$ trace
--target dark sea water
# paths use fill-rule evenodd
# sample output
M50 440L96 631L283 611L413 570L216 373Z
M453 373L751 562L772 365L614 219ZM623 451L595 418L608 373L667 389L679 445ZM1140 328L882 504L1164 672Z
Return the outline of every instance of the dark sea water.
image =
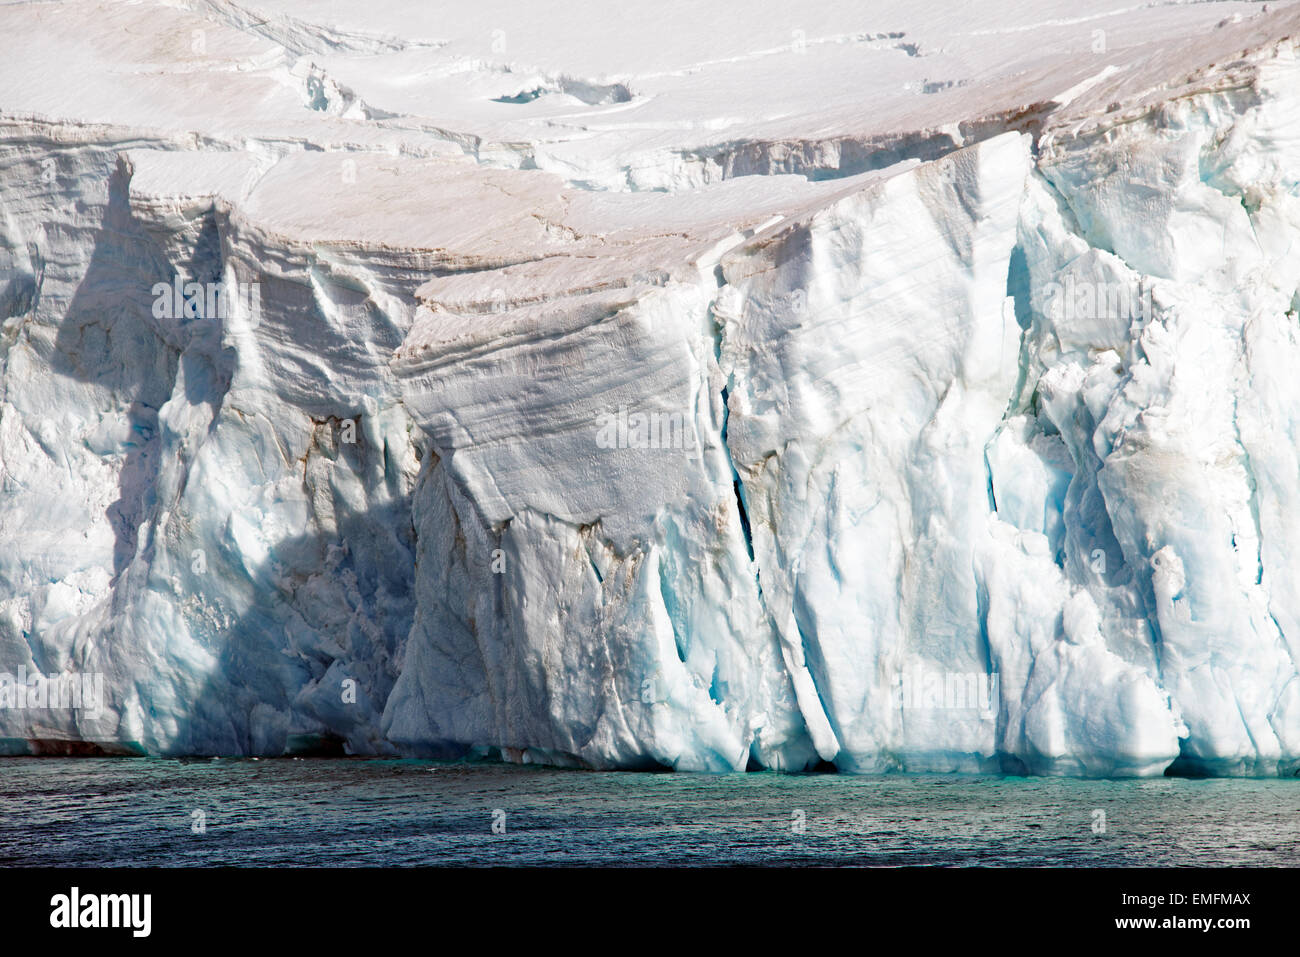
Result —
M1294 866L1300 863L1300 779L1158 779L1119 781L967 776L727 775L605 773L496 765L341 759L224 760L184 763L172 759L0 759L0 864L41 865L731 865L999 865L1003 866L1212 865Z

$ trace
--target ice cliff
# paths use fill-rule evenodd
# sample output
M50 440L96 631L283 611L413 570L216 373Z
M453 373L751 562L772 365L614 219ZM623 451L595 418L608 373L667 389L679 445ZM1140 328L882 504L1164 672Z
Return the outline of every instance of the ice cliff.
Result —
M1300 762L1300 3L1078 4L848 4L720 4L593 15L566 4L485 3L452 17L397 2L198 1L1 5L0 156L0 673L104 676L98 707L54 707L0 686L0 751L27 752L498 754L508 759L606 768L948 770L1081 774L1294 774Z

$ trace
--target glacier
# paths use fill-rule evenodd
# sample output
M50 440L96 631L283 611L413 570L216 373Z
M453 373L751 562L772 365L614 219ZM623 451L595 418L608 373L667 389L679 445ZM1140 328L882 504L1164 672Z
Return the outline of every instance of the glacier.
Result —
M992 4L897 6L820 0L796 12L770 1L594 17L562 3L486 3L453 15L400 3L284 0L75 1L0 6L0 29L15 54L0 64L0 673L103 678L98 707L15 706L0 679L0 753L476 755L588 768L1129 775L1295 775L1300 756L1300 4Z

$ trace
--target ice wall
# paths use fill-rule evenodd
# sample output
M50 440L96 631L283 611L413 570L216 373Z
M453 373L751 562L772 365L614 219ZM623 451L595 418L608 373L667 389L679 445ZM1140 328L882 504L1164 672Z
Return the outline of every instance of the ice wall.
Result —
M675 73L649 58L627 82L474 61L459 74L442 43L209 5L84 9L129 30L117 65L68 58L84 96L74 107L0 69L21 109L0 108L0 672L103 676L97 707L6 706L0 674L0 749L15 752L502 754L506 759L613 768L1005 771L1096 775L1293 773L1300 765L1300 651L1297 311L1300 307L1300 76L1288 9L1201 32L1196 9L1142 15L1187 18L1176 54L1133 47L1100 70L1059 59L1015 82L927 50L904 31L827 32L814 65L889 56L903 77L871 130L839 99L805 136L788 113L744 128L688 120L699 70L728 90L726 57ZM35 8L0 13L18 38L54 57L76 49L76 33ZM429 83L465 134L404 114ZM937 61L979 76L947 86L914 82ZM205 49L186 62L169 44L198 30ZM788 95L810 99L821 65ZM491 92L491 112L459 115Z

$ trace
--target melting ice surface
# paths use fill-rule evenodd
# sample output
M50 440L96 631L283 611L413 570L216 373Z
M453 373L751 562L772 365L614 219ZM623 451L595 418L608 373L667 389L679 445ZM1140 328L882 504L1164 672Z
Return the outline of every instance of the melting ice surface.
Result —
M490 750L516 761L622 768L1021 772L1070 775L1291 774L1300 766L1300 336L1300 5L1212 3L1129 9L1118 3L930 6L849 3L710 5L688 28L656 8L605 21L552 4L487 3L451 19L399 3L197 2L2 6L0 28L18 54L0 65L0 671L105 676L99 711L0 700L0 736L7 751L275 754L331 747L354 753L449 756Z

